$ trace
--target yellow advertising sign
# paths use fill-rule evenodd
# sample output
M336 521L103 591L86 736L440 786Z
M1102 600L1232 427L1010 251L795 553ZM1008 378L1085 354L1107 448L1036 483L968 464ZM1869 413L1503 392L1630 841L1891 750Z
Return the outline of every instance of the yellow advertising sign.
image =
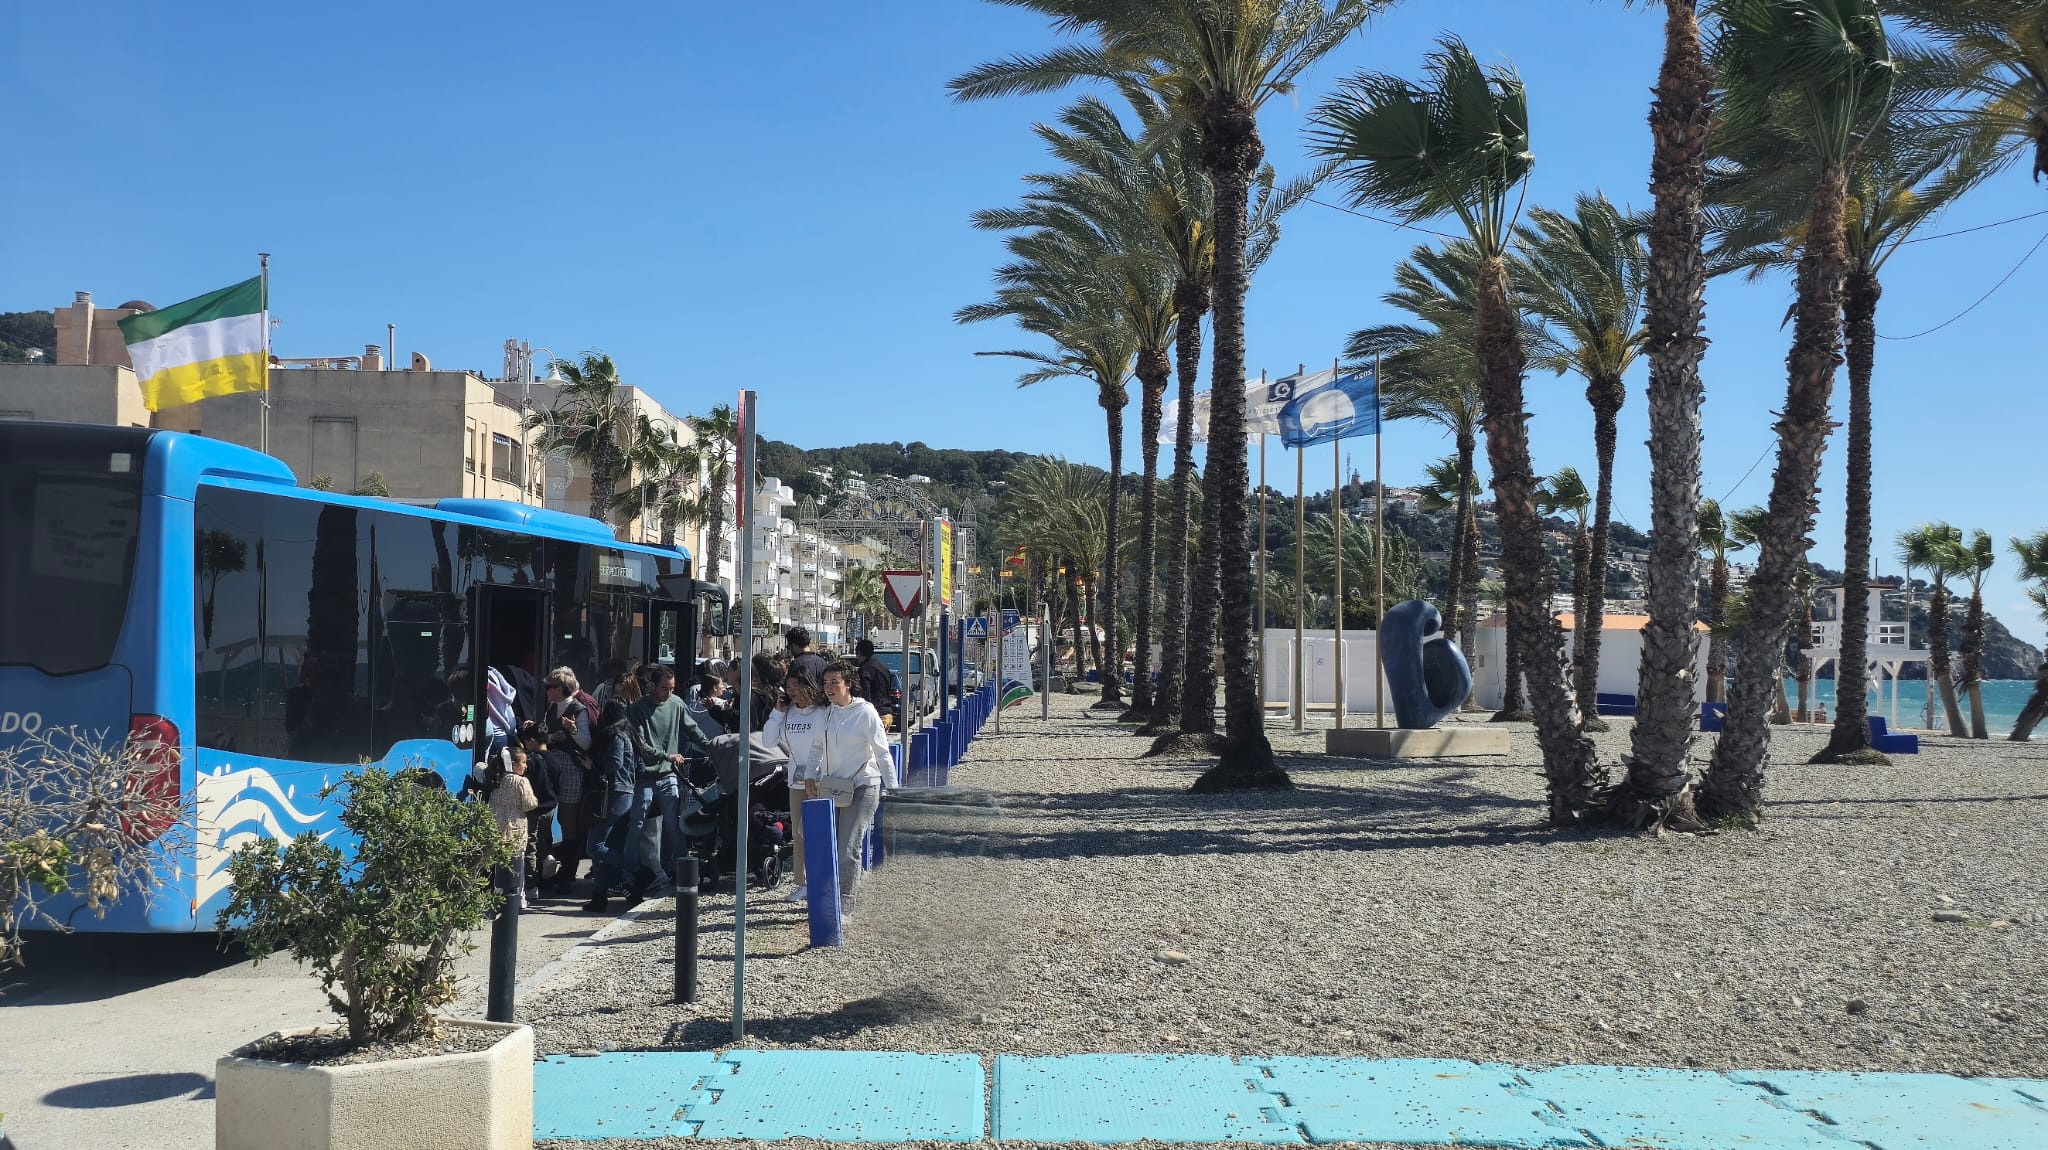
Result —
M938 534L936 574L937 597L939 604L950 604L953 596L953 525L949 519L939 519L936 524Z

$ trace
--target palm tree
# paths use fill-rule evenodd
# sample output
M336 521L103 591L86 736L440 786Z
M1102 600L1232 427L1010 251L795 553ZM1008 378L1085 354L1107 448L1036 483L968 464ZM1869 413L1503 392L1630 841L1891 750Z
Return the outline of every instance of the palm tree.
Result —
M1709 649L1706 677L1706 701L1720 703L1726 700L1725 685L1727 666L1728 606L1730 590L1729 554L1746 546L1750 541L1739 537L1716 499L1701 499L1697 516L1697 534L1703 553L1709 557L1708 604L1705 621L1710 629Z
M1757 547L1766 528L1768 513L1764 507L1752 506L1728 513L1728 532L1731 550ZM1772 679L1775 689L1775 703L1772 720L1777 726L1791 723L1791 705L1784 682L1789 669L1782 649L1776 654ZM1730 606L1723 614L1723 629L1726 634L1739 634L1750 620L1749 594L1746 588L1741 597L1740 610ZM1810 599L1812 583L1811 566L1803 555L1793 571L1792 582L1795 603L1803 603Z
M1924 130L1928 109L1901 100L1865 139L1850 170L1845 239L1849 261L1843 297L1848 393L1843 571L1853 573L1871 570L1872 526L1872 381L1877 343L1875 318L1882 291L1879 273L1912 232L1993 171L1988 155L1965 139ZM1717 270L1746 270L1751 278L1795 262L1804 206L1799 189L1811 186L1812 164L1796 130L1775 127L1744 140L1742 153L1726 157L1712 179L1723 251L1716 256ZM1884 763L1886 759L1872 748L1867 712L1867 633L1861 625L1843 627L1836 671L1836 716L1828 744L1813 757L1815 762ZM1845 578L1842 614L1847 621L1867 618L1869 589L1867 579Z
M1545 765L1552 822L1572 825L1603 802L1606 775L1581 724L1558 657L1562 634L1548 607L1553 583L1537 512L1523 397L1525 353L1506 260L1515 222L1515 198L1531 167L1525 91L1509 66L1482 67L1461 40L1446 35L1426 60L1427 86L1379 73L1351 77L1313 113L1309 132L1312 149L1335 164L1355 203L1399 212L1409 224L1454 214L1477 251L1476 287L1481 387L1487 445L1508 586L1510 625L1521 633L1526 681Z
M1572 545L1574 626L1573 647L1579 710L1586 729L1605 730L1605 724L1598 719L1597 698L1592 692L1598 675L1588 675L1584 669L1589 650L1587 642L1591 616L1590 601L1601 597L1605 588L1594 584L1588 512L1594 499L1576 468L1566 466L1539 485L1536 498L1539 511L1545 515L1568 514L1576 521L1576 529Z
M1947 580L1960 572L1963 547L1961 531L1943 522L1929 522L1897 536L1898 558L1903 565L1927 570L1932 588L1928 608L1929 675L1939 690L1951 736L1962 737L1965 733L1962 714L1955 692L1951 660L1950 627L1950 595Z
M1900 52L1904 84L1942 96L1935 105L1945 127L1962 130L1993 153L1998 168L2029 152L2034 181L2048 173L2048 4L2038 0L1886 0L1886 14L1903 20L1935 41L1932 48L1909 46Z
M628 456L629 469L639 473L640 481L619 493L611 510L621 527L647 514L656 519L661 546L675 547L678 525L709 515L700 490L695 492L703 466L703 455L696 443L683 441L672 424L658 423L641 414Z
M1088 78L1150 89L1172 113L1178 125L1200 131L1200 158L1214 192L1214 231L1212 401L1205 494L1217 520L1212 550L1218 563L1225 673L1226 745L1215 768L1196 782L1199 790L1292 785L1273 760L1257 684L1253 576L1247 521L1248 472L1244 438L1244 308L1248 279L1247 215L1251 185L1265 158L1256 118L1271 97L1292 92L1298 77L1355 31L1386 0L1009 0L1050 16L1061 32L1091 32L1097 39L982 65L951 82L960 99L1050 91Z
M859 621L862 635L871 625L873 620L882 617L886 609L885 593L879 571L873 567L855 566L844 569L841 579L841 597L846 609Z
M1754 825L1761 813L1772 677L1796 599L1794 579L1815 520L1820 462L1833 424L1829 405L1835 372L1841 361L1842 292L1848 262L1844 239L1847 181L1862 141L1886 110L1893 74L1884 26L1871 0L1726 0L1716 62L1726 89L1722 118L1731 154L1742 155L1745 141L1795 125L1812 174L1796 284L1786 402L1778 422L1778 459L1750 591L1750 619L1741 632L1737 677L1730 693L1728 715L1700 790L1707 813Z
M703 501L707 522L705 578L714 583L719 580L726 515L724 508L729 492L735 500L743 496L732 492L740 433L734 407L722 404L713 407L707 415L686 417L694 433L704 468ZM747 575L736 572L734 578L735 590Z
M1131 708L1125 718L1150 719L1154 707L1150 674L1156 542L1156 487L1159 431L1171 365L1168 352L1175 335L1176 257L1155 221L1148 195L1157 173L1150 167L1145 146L1127 133L1115 113L1101 101L1088 97L1062 112L1061 127L1039 125L1036 130L1055 156L1071 166L1062 171L1025 177L1035 188L1017 209L976 213L975 227L997 230L1039 230L1063 236L1101 261L1111 293L1106 304L1117 309L1137 342L1134 372L1140 384L1142 483L1137 572L1136 651ZM1118 564L1106 572L1107 600L1114 609ZM1112 442L1112 471L1120 476L1121 442ZM1113 700L1120 675L1104 682L1104 701ZM1121 516L1112 516L1113 531Z
M1035 365L1017 379L1020 387L1069 376L1093 382L1106 417L1112 490L1121 480L1123 412L1130 399L1126 383L1141 341L1130 314L1119 302L1137 279L1159 287L1158 265L1149 260L1124 258L1103 234L1090 228L1043 228L1010 236L1005 245L1014 258L994 272L999 287L994 300L960 309L954 317L961 324L1008 317L1024 330L1052 341L1055 352L1027 349L976 353L1019 358ZM1102 707L1118 706L1121 695L1121 650L1116 641L1116 566L1111 562L1090 578L1091 595L1099 586L1102 596L1098 620L1107 633L1108 663L1099 666ZM1102 553L1114 556L1119 549L1119 499L1109 499Z
M1697 826L1688 758L1695 718L1693 672L1697 640L1698 513L1700 502L1703 385L1699 367L1705 351L1703 298L1706 276L1702 206L1714 77L1703 48L1697 0L1665 0L1664 52L1649 118L1653 146L1650 183L1653 205L1647 240L1649 268L1644 301L1649 436L1651 541L1645 577L1647 613L1627 776L1615 800L1615 818L1624 825Z
M2048 529L2027 538L2012 537L2008 543L2020 565L2018 577L2021 581L2035 583L2026 592L2030 600L2039 611L2044 622L2048 622ZM2026 741L2043 717L2048 717L2048 658L2044 658L2037 674L2036 684L2009 737L2010 741Z
M1008 476L1003 517L1003 538L1018 540L1047 572L1056 572L1057 587L1068 595L1075 627L1076 677L1081 677L1082 609L1105 557L1107 490L1101 473L1056 457L1031 457L1013 467ZM1091 634L1101 615L1096 612L1089 614ZM1097 670L1103 666L1098 644Z
M1473 503L1478 491L1475 461L1482 403L1477 356L1476 247L1460 240L1441 247L1420 246L1394 270L1395 286L1382 300L1416 317L1416 323L1377 325L1353 333L1346 344L1346 357L1356 364L1378 365L1383 419L1435 423L1455 440L1455 475L1445 489L1455 506L1445 626L1460 635L1461 647L1470 661L1476 621L1472 599L1476 586L1479 537Z
M1579 602L1574 633L1577 696L1582 714L1600 729L1596 705L1612 503L1613 465L1618 436L1618 416L1627 395L1624 377L1642 353L1647 333L1641 321L1649 258L1642 238L1643 222L1621 211L1601 194L1579 195L1572 215L1538 207L1530 213L1530 223L1519 230L1520 269L1516 278L1526 308L1552 327L1558 351L1535 362L1558 373L1577 372L1587 383L1586 397L1593 410L1597 479L1585 568L1594 578Z
M1346 576L1344 615L1346 627L1377 627L1377 620L1369 591L1374 585L1376 547L1373 523L1345 523L1342 546ZM1331 599L1334 614L1336 548L1334 519L1327 515L1308 515L1300 542L1305 551L1305 590L1314 595ZM1384 560L1384 587L1389 603L1414 598L1421 593L1421 562L1407 536L1390 530L1377 553Z
M1454 525L1448 550L1449 566L1444 615L1446 632L1459 635L1469 663L1472 633L1476 623L1479 536L1476 517L1471 514L1471 506L1480 489L1476 479L1464 476L1459 458L1453 454L1426 465L1424 481L1418 485L1422 510L1435 516L1452 511Z
M1970 737L1981 740L1988 738L1981 688L1984 633L1983 584L1996 560L1995 544L1991 536L1983 530L1974 530L1967 546L1958 550L1959 574L1970 584L1971 592L1966 609L1961 651L1961 684L1970 702Z
M565 382L560 385L552 408L527 415L526 427L537 434L532 447L538 454L562 453L586 468L590 475L589 517L609 524L617 486L629 469L623 437L634 429L639 410L620 380L615 364L604 352L593 350L584 352L579 361L554 360L552 368Z

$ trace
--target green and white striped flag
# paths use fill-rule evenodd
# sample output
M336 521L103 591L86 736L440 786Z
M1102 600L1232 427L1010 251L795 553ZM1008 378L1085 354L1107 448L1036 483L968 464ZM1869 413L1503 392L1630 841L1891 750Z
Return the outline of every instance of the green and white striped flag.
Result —
M258 277L161 309L123 318L119 323L147 408L152 411L192 403L208 397L265 389L267 378L267 316L262 277Z

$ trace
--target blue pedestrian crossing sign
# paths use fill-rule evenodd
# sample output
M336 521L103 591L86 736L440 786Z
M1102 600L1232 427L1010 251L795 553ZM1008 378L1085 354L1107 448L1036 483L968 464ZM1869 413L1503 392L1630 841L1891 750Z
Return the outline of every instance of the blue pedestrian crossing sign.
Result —
M976 616L967 620L964 633L967 638L973 638L986 639L988 635L987 621L984 617Z

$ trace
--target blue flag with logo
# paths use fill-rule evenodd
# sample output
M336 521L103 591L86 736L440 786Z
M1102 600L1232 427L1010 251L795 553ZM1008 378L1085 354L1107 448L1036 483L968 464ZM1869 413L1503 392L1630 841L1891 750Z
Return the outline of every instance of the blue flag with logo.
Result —
M1279 430L1285 446L1298 448L1317 445L1357 436L1379 434L1379 405L1375 370L1367 368L1339 373L1320 373L1300 380L1278 413Z

